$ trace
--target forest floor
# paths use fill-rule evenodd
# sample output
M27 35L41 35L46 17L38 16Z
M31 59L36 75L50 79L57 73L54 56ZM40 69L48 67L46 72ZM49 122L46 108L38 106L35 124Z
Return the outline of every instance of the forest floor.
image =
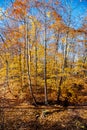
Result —
M19 103L15 102L15 100L10 101L10 104L12 101L12 104L8 105L9 104L8 101L4 100L0 100L3 101L0 104L0 130L87 130L87 106L69 106L64 108L63 106L57 105L48 105L50 106L41 105L37 106L31 105L26 100L22 102Z

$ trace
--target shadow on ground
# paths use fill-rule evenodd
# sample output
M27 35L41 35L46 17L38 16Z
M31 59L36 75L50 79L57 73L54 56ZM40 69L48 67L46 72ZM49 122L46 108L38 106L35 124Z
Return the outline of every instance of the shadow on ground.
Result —
M74 116L66 123L60 122L56 122L54 123L50 121L49 123L49 121L44 123L45 124L41 124L38 119L36 120L32 120L31 118L31 121L27 121L27 122L20 119L15 120L11 120L5 121L7 122L3 125L1 122L0 126L0 130L87 130L87 120L82 118L78 116Z

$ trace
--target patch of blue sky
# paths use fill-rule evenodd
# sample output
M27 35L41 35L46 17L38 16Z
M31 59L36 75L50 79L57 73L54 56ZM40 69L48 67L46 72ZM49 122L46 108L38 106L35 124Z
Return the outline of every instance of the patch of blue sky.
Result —
M0 8L6 9L6 8L10 6L8 5L10 5L12 1L15 1L13 0L0 0Z
M84 18L87 14L86 15L87 11L87 0L81 0L83 1L79 0L60 0L65 8L66 10L65 14L62 10L62 16L66 24L68 24L67 19L69 17L70 13L71 10L71 22L70 26L75 28L76 29L81 27L82 22Z
M0 0L0 7L3 7L4 1L5 0Z
M60 15L61 13L63 20L64 18L64 20L67 25L67 19L69 12L70 14L69 6L71 9L71 22L70 26L76 28L76 29L80 27L81 27L82 22L84 18L85 15L86 17L87 7L87 0L58 0L61 1L62 4L68 13L68 14L61 9L57 8L58 12L60 12ZM4 0L0 0L0 8L3 8L3 10L10 6L11 2L11 0ZM37 8L33 7L31 9L31 14L35 16L40 19L43 18L40 14L40 13ZM47 2L49 2L49 0L44 0ZM59 5L55 6L57 5L52 5L56 7L55 8ZM37 0L41 2L43 0ZM57 0L53 0L53 2L55 1ZM12 0L13 1L15 0Z

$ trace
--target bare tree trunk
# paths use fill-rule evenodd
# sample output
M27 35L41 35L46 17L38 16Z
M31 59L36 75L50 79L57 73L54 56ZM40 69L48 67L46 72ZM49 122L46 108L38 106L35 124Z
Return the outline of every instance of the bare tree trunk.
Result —
M46 37L47 33L46 35L47 30L45 29L47 28L46 23L46 11L45 14L45 24L44 37L44 87L45 101L46 106L48 104L48 100L47 89L47 42Z
M85 47L83 59L83 63L86 64L87 60L87 39L86 41L87 37L86 35L87 35L85 32L84 36L85 34L84 39L84 49ZM87 76L87 72L85 71L84 72L84 77L86 77ZM86 70L86 68L83 64L83 68Z
M6 86L8 86L8 79L9 81L8 77L9 69L8 65L8 61L6 59Z
M31 70L30 66L31 62L31 54L29 41L28 32L29 31L28 26L28 22L26 20L26 57L27 61L25 62L27 62L28 76L28 80L30 92L32 96L35 106L36 104L36 100L33 93L31 81Z
M84 39L84 45L85 49L84 56L84 63L86 63L87 59L87 39L86 41L87 37L86 35L87 35L85 32L84 36L85 34Z
M63 71L65 71L65 68L69 65L67 64L68 58L68 52L69 40L68 42L69 34L70 30L69 30L71 22L71 9L69 7L70 12L68 13L70 13L68 19L67 23L68 22L67 28L68 27L66 31L66 42L65 47L64 60Z
M20 51L19 58L20 70L20 77L21 87L21 91L23 87L22 74L22 65L21 61L22 63L21 51L21 45L19 49Z
M67 66L67 55L68 43L68 38L69 30L65 33L67 33L66 36L66 41L65 50L64 57L64 61L63 72Z
M61 75L60 80L58 89L57 98L57 102L60 103L61 90L61 86L63 78Z
M57 102L60 103L61 90L62 78L63 77L60 77L60 81L58 85L58 73L56 69L56 83L58 91L57 92ZM58 29L57 36L56 46L55 55L55 61L56 63L55 64L57 68L57 60L58 56L57 58L58 49L59 39L59 31Z
M37 44L36 42L35 49L35 81L36 93L37 91Z

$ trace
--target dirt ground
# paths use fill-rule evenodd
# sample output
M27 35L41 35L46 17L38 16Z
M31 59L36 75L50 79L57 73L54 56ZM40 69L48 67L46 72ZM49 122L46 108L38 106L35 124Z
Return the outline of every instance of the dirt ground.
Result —
M87 130L87 106L70 106L66 108L63 107L58 105L44 106L36 106L38 107L28 104L28 102L23 102L19 104L21 105L9 106L1 106L0 109L0 130Z

